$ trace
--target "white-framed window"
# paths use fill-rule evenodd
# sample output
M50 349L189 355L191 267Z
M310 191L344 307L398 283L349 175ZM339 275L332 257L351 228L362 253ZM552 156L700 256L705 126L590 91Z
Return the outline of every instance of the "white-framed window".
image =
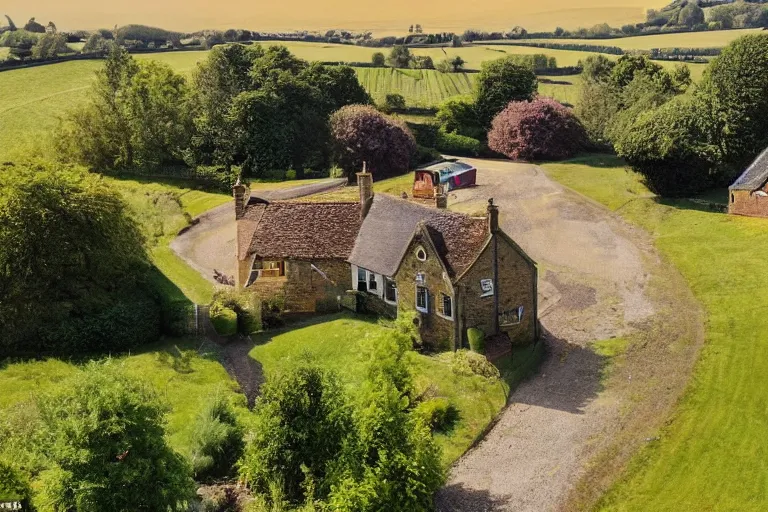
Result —
M377 289L377 285L376 274L372 272L368 272L368 290L372 292L376 291Z
M394 280L385 277L385 284L384 297L385 301L393 304L397 303L397 286Z
M365 292L368 291L367 284L367 271L362 268L358 268L357 273L357 290Z
M453 302L452 297L444 293L440 293L440 298L438 306L440 315L444 318L453 320L454 313Z
M415 254L418 260L423 262L427 260L427 254L425 249L421 246L417 246L416 249Z
M428 313L429 311L429 292L427 288L422 286L416 286L416 302L415 306L417 310L421 312Z

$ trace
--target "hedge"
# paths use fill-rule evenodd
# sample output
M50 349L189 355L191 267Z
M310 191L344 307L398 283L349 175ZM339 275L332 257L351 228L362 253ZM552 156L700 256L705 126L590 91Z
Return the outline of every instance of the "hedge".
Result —
M480 329L476 328L469 328L467 332L468 342L469 340L470 349L474 352L481 354L483 354L485 350L485 336L484 332Z
M222 336L230 336L235 335L238 331L238 318L237 314L234 310L227 307L218 302L214 302L209 309L209 316L212 324L217 333Z

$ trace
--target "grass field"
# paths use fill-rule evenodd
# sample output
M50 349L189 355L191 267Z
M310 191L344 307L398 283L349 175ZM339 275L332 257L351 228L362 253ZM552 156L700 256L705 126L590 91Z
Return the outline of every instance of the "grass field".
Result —
M762 32L762 29L736 29L732 30L709 31L685 33L660 34L612 39L537 39L525 40L532 42L547 42L552 43L615 46L627 50L649 50L655 48L671 48L675 47L696 48L719 48L725 46L734 40L745 35Z
M474 75L466 73L450 73L446 74L431 70L420 70L381 68L356 68L356 72L361 83L371 95L376 102L383 102L387 94L396 93L402 94L405 98L408 106L428 107L438 105L448 98L459 95L471 94L474 82Z
M217 391L223 393L239 406L239 412L245 413L245 397L238 392L238 386L228 375L225 369L218 361L218 348L208 343L202 346L199 340L178 339L146 347L137 353L117 358L117 362L122 365L128 374L153 385L161 397L170 407L167 428L168 439L173 448L184 454L188 454L194 418L204 406L207 398ZM39 394L54 390L58 384L78 371L78 364L56 359L48 359L43 361L33 361L10 363L0 366L0 418L5 418L5 412L20 408ZM5 448L0 438L0 453Z
M308 361L337 372L351 393L355 393L364 380L369 356L368 348L373 338L386 334L387 330L375 321L346 314L342 314L320 319L302 328L296 328L282 332L266 333L255 338L257 345L249 354L262 364L267 379ZM509 388L508 382L516 383L527 369L527 365L537 357L538 353L529 348L518 352L513 359L514 366L506 366L505 380L491 381L479 376L458 376L451 371L444 356L428 356L412 353L411 363L418 394L431 387L434 395L446 398L459 410L459 420L452 430L445 434L438 434L437 438L444 451L443 459L446 466L458 458L470 445L499 412L505 403Z
M671 421L659 433L659 439L648 443L634 458L627 472L599 504L601 510L621 511L736 510L768 510L768 498L765 432L768 428L765 393L768 382L768 340L764 334L768 329L768 268L763 249L768 242L768 221L715 213L689 200L665 201L650 197L635 174L628 174L618 161L614 167L601 167L582 159L575 163L545 165L547 172L560 182L604 204L629 221L642 227L654 237L656 246L681 272L707 313L706 340L689 386ZM724 190L706 196L725 203L728 195Z

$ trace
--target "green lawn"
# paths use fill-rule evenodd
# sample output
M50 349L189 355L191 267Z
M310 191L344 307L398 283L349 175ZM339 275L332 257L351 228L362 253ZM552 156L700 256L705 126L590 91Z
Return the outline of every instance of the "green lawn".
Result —
M217 347L208 343L202 345L200 341L179 339L145 347L139 353L121 357L118 359L128 373L140 380L151 383L170 407L167 428L168 439L174 448L184 454L188 454L194 418L203 407L207 398L217 391L228 395L241 412L245 411L245 397L238 392L239 388L218 361ZM0 417L4 418L11 410L19 410L38 394L53 390L64 380L78 371L78 364L55 359L10 363L0 367ZM4 447L0 438L0 454Z
M386 335L389 329L373 320L342 313L317 319L313 322L283 331L268 332L255 338L257 345L249 355L261 364L268 379L308 361L337 372L352 394L356 391L365 378L367 346L374 337ZM500 380L493 381L477 376L468 377L455 375L441 356L433 357L412 353L412 368L418 393L431 387L435 395L447 398L460 411L460 418L453 430L446 434L438 434L437 438L444 451L443 459L446 466L458 458L478 437L504 406L509 389L507 382ZM506 381L516 383L522 373L531 367L525 365L536 359L539 354L527 349L516 353L512 366L504 363Z
M383 180L378 182L374 182L374 191L380 193L386 193L398 196L405 192L411 195L413 184L414 175L411 173ZM329 192L322 193L305 197L300 200L310 202L359 201L359 188L355 185L351 185Z
M355 70L361 83L377 103L383 102L387 94L398 93L404 96L408 106L423 107L437 106L448 98L460 95L471 94L475 75L466 73L443 73L433 70L420 70L381 68L356 68Z
M638 182L637 175L627 173L619 161L605 156L545 166L547 173L562 183L604 204L632 223L639 225L652 235L658 248L681 272L707 313L706 340L689 386L672 419L659 433L660 440L648 443L633 459L628 470L598 505L601 510L639 511L720 510L768 510L768 495L765 433L768 429L765 392L768 381L768 319L765 306L768 302L768 263L763 252L768 240L768 220L738 217L712 212L690 200L658 201ZM709 194L708 200L719 197Z

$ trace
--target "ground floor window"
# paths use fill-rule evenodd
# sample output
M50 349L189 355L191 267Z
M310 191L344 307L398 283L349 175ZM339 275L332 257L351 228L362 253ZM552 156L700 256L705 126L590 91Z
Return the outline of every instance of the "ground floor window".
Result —
M504 311L499 313L499 324L502 326L508 326L517 325L521 323L523 316L524 311L524 307L521 306L516 308Z
M262 267L261 276L266 277L280 277L285 276L285 265L283 261L264 261Z
M387 278L385 282L385 299L387 302L396 303L397 301L397 287L395 282L391 279Z
M376 291L377 287L376 274L372 272L368 272L368 287L369 291Z
M416 289L416 309L421 312L428 313L429 301L429 293L427 287L417 286Z
M366 269L358 268L357 283L357 290L363 292L367 291L367 274Z
M452 296L442 293L441 292L440 311L441 315L449 319L453 319L453 311Z

